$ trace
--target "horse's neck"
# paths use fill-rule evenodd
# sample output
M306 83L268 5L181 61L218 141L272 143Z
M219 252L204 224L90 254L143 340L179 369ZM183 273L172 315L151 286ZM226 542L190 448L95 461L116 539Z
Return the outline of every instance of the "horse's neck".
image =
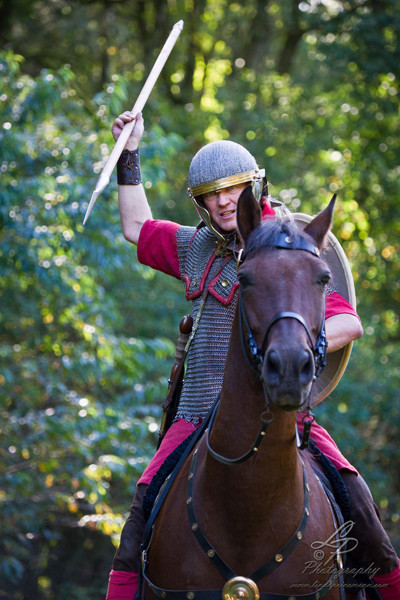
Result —
M234 322L228 351L220 402L216 419L210 435L210 446L218 453L230 458L235 458L247 452L255 440L261 424L260 419L266 408L266 402L262 386L253 370L246 361L243 353L237 315ZM255 456L241 465L227 467L210 458L207 467L216 471L216 476L227 476L232 479L238 478L243 488L257 477L257 491L261 491L260 486L270 491L277 484L281 490L286 487L295 492L302 487L302 471L295 440L295 428L296 414L279 411L274 412L273 418Z
M203 441L200 452L194 495L202 498L199 508L199 519L207 531L215 533L215 523L222 523L229 534L230 544L247 545L262 537L264 546L267 539L270 546L264 548L266 554L280 548L292 535L301 519L303 507L303 472L295 441L295 414L276 411L257 452L242 464L226 465L215 459L207 450ZM209 439L211 449L227 458L236 458L248 452L256 438L261 424L260 418L265 408L264 392L256 375L246 362L241 348L237 319L235 319L226 364L219 408Z

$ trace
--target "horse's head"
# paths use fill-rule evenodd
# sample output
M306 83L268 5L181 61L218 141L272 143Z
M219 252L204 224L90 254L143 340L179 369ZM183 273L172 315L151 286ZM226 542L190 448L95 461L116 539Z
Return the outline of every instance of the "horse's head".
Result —
M304 406L310 396L312 382L324 364L326 348L324 321L325 287L330 278L330 271L325 261L319 256L331 224L335 197L327 208L311 221L303 232L293 221L274 219L261 223L261 211L248 186L243 192L238 203L237 213L238 227L244 246L241 263L238 270L238 277L240 284L240 315L243 342L247 358L260 377L271 404L285 410L296 410Z

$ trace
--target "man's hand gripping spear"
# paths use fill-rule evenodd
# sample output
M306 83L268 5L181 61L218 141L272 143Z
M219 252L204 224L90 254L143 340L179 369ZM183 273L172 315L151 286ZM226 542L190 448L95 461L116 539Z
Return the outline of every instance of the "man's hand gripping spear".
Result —
M183 28L183 21L181 20L175 24L158 57L138 97L132 109L132 113L136 115L142 111L149 96L165 64L167 59L173 48ZM110 179L111 174L127 142L134 127L136 121L134 120L125 125L101 173L92 196L84 218L83 225L86 223L98 196L108 184Z

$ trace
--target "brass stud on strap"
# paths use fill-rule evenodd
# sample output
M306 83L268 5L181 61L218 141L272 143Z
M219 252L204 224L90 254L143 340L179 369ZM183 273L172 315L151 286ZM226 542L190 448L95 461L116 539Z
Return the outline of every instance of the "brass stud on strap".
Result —
M186 500L186 502L188 505L192 502L192 498L190 497L189 496Z
M222 600L239 600L243 599L250 600L260 600L260 593L258 588L255 582L251 579L239 576L237 576L226 582L223 588L222 593Z
M191 528L192 528L193 531L196 531L198 528L198 523L193 523Z
M188 592L186 596L187 596L188 600L193 600L195 598L195 594L192 592Z
M215 551L213 549L209 549L207 552L207 554L209 558L213 558L215 555Z
M306 508L305 511L306 515L309 516L310 512L308 508Z
M279 553L275 555L275 561L279 563L283 561L283 557L281 553L280 555Z
M296 535L296 537L300 540L302 539L303 535L301 531L298 531Z

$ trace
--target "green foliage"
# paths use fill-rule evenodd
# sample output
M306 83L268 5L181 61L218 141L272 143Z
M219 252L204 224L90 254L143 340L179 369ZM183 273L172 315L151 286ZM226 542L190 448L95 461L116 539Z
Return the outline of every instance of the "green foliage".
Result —
M374 498L380 509L387 530L395 547L400 548L400 538L398 524L400 518L398 499L400 490L397 474L400 468L399 453L399 438L400 398L398 392L400 376L400 354L398 345L391 344L381 345L373 342L367 332L364 339L358 343L353 351L350 365L344 378L328 399L316 408L315 412L318 422L326 428L339 445L341 450L357 468L367 482L373 492Z
M173 352L173 342L159 337L159 324L151 323L147 329L140 318L134 299L146 297L149 271L137 264L120 231L117 205L106 192L85 231L80 223L95 182L92 165L98 173L98 160L106 150L101 117L106 99L97 98L99 109L93 118L85 113L71 86L74 76L67 67L56 73L44 72L34 80L19 73L19 58L8 54L0 65L2 76L2 188L0 192L1 246L1 346L0 355L1 413L1 542L0 581L24 580L26 586L45 586L48 562L45 558L47 544L58 544L61 527L86 527L115 537L119 531L137 480L153 451L161 404L167 385L168 365ZM149 177L163 177L157 153L166 142L160 129L152 134L143 152ZM181 143L177 135L169 137L166 155ZM165 317L165 305L161 302L152 314L156 320ZM173 293L166 287L166 299Z

